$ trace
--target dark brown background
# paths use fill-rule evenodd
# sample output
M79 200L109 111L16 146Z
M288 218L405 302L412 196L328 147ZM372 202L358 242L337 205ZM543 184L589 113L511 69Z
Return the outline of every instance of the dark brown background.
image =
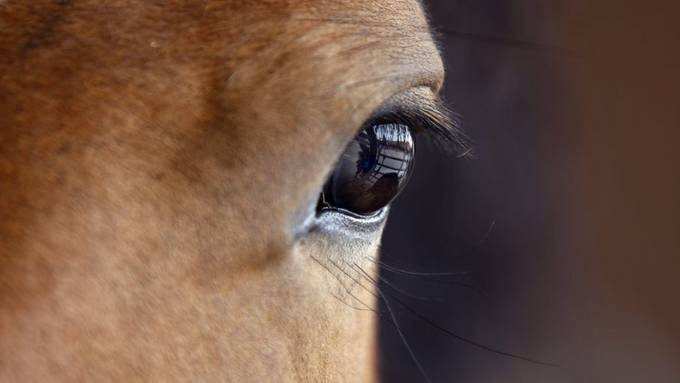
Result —
M464 127L476 143L476 160L454 160L420 144L414 179L395 205L384 237L383 262L412 271L469 271L467 275L452 277L415 277L383 270L382 277L402 290L429 300L409 297L383 282L381 286L411 347L433 382L680 382L680 239L680 175L678 171L680 135L680 44L679 7L672 2L582 1L432 0L425 2L440 40L448 70L445 96L454 110L463 115ZM381 371L385 382L425 382L397 335L383 306L381 336ZM497 349L560 365L547 367L485 351L444 334L405 309L398 299L452 332Z

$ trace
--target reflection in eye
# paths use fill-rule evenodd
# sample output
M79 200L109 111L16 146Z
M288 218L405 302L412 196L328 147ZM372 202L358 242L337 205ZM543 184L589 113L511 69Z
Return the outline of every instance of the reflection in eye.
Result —
M365 129L357 135L344 152L324 189L323 202L331 207L343 209L361 215L369 215L380 210L389 204L405 186L410 176L413 167L415 150L414 141L408 126L403 124L387 123L373 125Z

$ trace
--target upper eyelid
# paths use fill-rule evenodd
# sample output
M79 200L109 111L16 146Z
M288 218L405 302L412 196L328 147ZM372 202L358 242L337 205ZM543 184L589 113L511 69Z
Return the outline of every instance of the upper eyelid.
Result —
M421 90L413 89L392 97L374 112L365 125L372 125L382 123L401 123L409 126L417 132L423 132L430 137L446 151L455 153L458 157L472 157L472 144L470 138L462 131L460 118L445 107L443 103L434 97L432 93L427 94Z

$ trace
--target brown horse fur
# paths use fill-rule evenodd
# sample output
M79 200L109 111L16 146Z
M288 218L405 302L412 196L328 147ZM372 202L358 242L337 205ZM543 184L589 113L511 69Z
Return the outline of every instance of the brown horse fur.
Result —
M420 5L414 0L138 1L22 1L0 0L0 381L5 382L148 382L195 381L220 382L366 382L374 379L375 313L355 308L376 303L369 280L383 220L365 234L332 226L299 233L301 218L308 215L335 160L372 112L390 98L408 94L421 103L432 102L441 83L443 68Z

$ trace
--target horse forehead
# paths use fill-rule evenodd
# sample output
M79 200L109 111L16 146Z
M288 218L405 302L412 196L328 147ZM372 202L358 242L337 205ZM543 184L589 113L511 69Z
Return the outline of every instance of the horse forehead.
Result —
M381 98L410 86L425 85L437 91L443 80L443 65L420 3L416 1L393 1L333 1L293 1L271 8L254 7L240 10L253 23L235 23L243 32L231 39L228 51L231 67L227 87L242 85L260 93L278 94L273 89L278 87L303 92L300 97L311 99L322 94L329 96L340 95L357 101L367 92L376 92L374 97ZM247 89L239 88L239 94L247 94Z
M335 71L336 79L344 73L336 71L346 65L363 66L382 66L382 72L388 72L394 66L420 66L443 78L443 67L437 48L433 43L427 20L419 0L393 0L341 1L335 0L252 2L230 9L220 2L210 2L207 8L216 11L212 23L199 22L200 39L217 39L216 44L203 44L208 54L224 54L231 65L247 65L269 74L284 73L289 77L299 68L300 60L315 60L316 65L303 64L306 71L326 68ZM268 71L262 69L268 65L276 67ZM290 67L280 67L282 63L290 63Z
M435 48L429 50L428 54L415 54L414 46L431 39L426 18L418 0L372 0L368 1L308 0L229 2L212 0L175 3L158 3L144 2L129 4L112 2L104 5L91 2L75 1L21 3L7 6L0 15L0 21L7 15L11 21L22 20L5 40L9 45L0 44L0 48L16 58L33 60L37 49L44 56L58 57L71 53L80 55L86 49L83 61L110 62L103 67L117 67L142 66L165 57L196 61L200 58L218 58L214 62L220 65L220 57L225 66L238 64L256 55L268 59L297 46L304 46L308 52L323 52L330 55L341 53L350 58L360 51L398 49L414 63L437 63L438 56ZM338 46L344 46L345 51L339 53Z
M237 17L240 21L248 20L253 23L233 22L229 23L238 30L245 30L247 37L246 42L255 43L260 36L268 36L275 31L277 39L292 35L299 37L301 42L305 39L313 41L317 36L313 32L324 31L337 31L335 35L326 35L326 46L335 43L346 43L352 41L365 41L373 37L380 38L382 46L399 45L403 48L423 40L431 38L426 17L419 2L414 0L328 1L291 1L262 6L257 2L250 6L241 7L238 11L225 18ZM345 39L349 36L357 38L353 40ZM244 39L235 38L236 43Z

